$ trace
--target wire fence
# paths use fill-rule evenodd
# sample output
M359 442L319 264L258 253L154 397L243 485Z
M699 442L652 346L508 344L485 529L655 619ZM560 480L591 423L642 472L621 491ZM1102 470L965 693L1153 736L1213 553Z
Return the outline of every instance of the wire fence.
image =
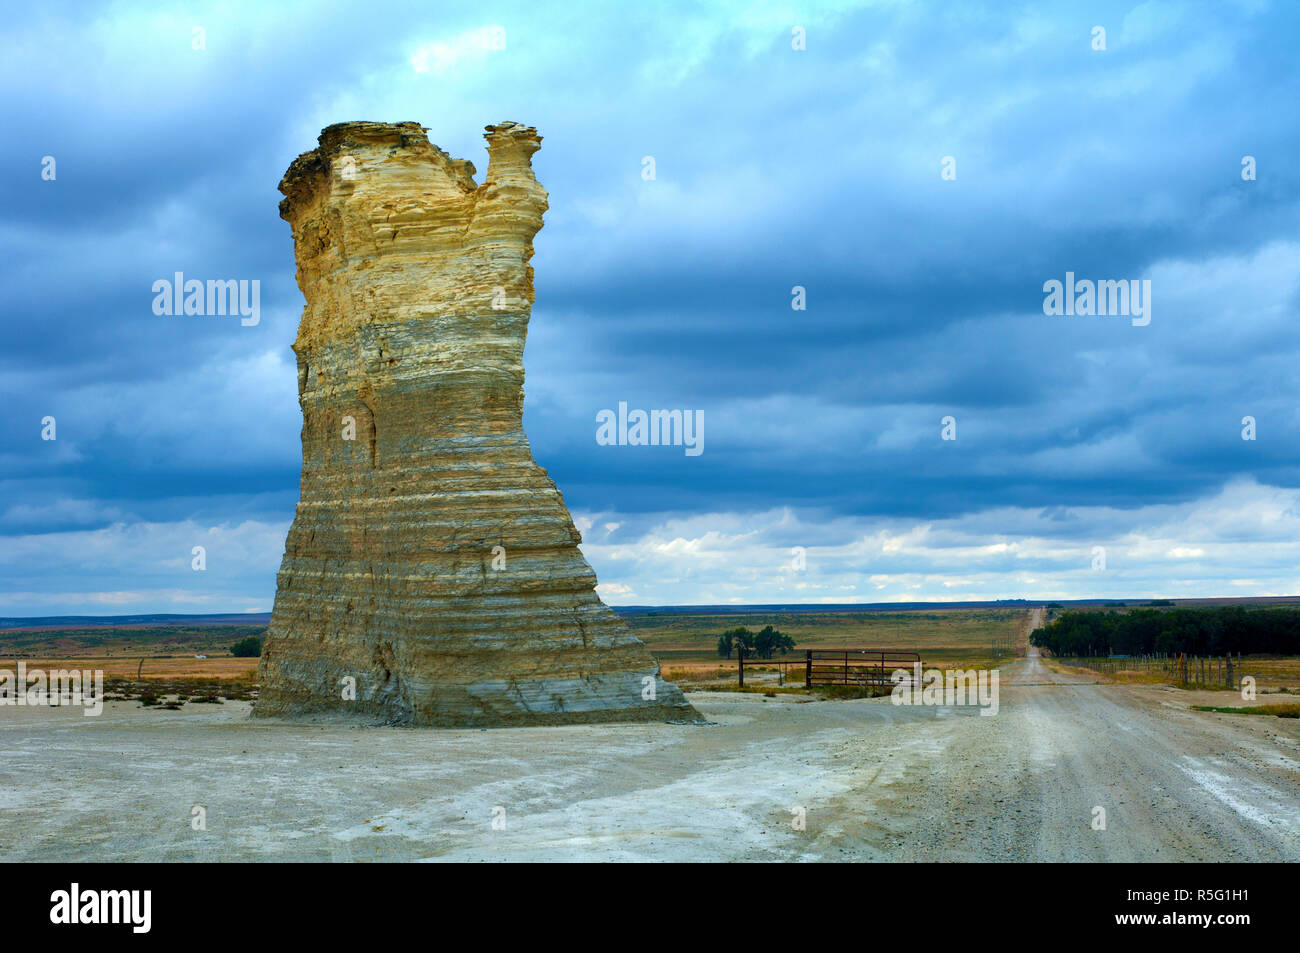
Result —
M1241 655L1231 653L1221 656L1210 656L1162 653L1145 655L1121 655L1060 657L1060 661L1068 665L1088 668L1110 676L1123 672L1132 672L1162 675L1180 686L1198 685L1238 689L1244 673Z

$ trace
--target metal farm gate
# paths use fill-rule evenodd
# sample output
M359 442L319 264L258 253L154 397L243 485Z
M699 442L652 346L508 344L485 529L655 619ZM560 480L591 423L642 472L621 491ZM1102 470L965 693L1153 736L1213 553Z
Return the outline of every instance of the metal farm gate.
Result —
M892 686L891 674L896 670L905 668L910 675L920 671L921 659L918 653L892 650L846 650L812 649L806 650L800 667L798 656L763 659L747 655L742 645L739 650L738 663L739 685L744 686L745 667L778 665L782 670L782 683L787 669L794 669L791 675L803 667L805 687L841 685L850 686Z
M824 685L889 686L893 684L891 676L895 670L904 669L911 674L920 668L921 660L918 653L890 650L807 650L805 664L805 687Z

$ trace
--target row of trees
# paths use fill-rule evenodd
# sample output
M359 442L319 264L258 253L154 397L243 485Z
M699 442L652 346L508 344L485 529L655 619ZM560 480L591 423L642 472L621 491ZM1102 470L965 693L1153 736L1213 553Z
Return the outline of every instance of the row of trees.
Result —
M1138 609L1126 612L1066 612L1031 635L1031 643L1060 656L1110 655L1169 654L1223 655L1227 653L1288 655L1300 654L1300 609L1249 609L1240 605L1174 610Z
M777 650L783 655L795 646L795 640L768 625L756 634L743 626L725 632L718 638L717 649L719 656L729 660L742 644L747 654L752 654L760 658L770 658Z

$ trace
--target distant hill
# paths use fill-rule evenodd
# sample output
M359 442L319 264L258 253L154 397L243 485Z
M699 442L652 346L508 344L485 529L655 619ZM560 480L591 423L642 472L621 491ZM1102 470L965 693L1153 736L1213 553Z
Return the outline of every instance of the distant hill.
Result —
M736 605L644 606L612 606L613 610L621 616L631 616L663 614L704 615L796 613L933 611L969 609L1027 608L1051 604L1074 608L1100 607L1126 603L1128 607L1142 607L1153 601L1150 597L1130 597L1126 599L1100 598L1071 600L1067 599L1013 599L960 602L900 602L876 603ZM1300 602L1300 596L1278 596L1274 597L1218 597L1159 600L1163 604L1187 607L1218 605L1271 605L1294 604Z
M889 612L917 610L936 610L974 608L1027 608L1041 603L1021 599L979 602L895 602L889 603L799 604L723 605L648 606L611 606L616 613L623 616L636 615L671 614L693 615L708 614L749 614L853 612L857 613L874 611Z
M0 617L0 630L31 629L150 627L183 626L187 627L208 626L237 626L268 625L271 613L244 613L209 615L169 614L115 616Z
M618 606L610 607L621 616L664 615L760 615L776 613L798 613L936 611L963 609L1027 608L1049 604L1074 608L1101 607L1126 603L1129 608L1146 606L1153 601L1150 597L1130 597L1122 599L1041 600L1015 599L961 602L907 602L816 604L807 603L748 605ZM152 614L111 616L0 617L0 630L88 628L159 627L266 626L270 620L270 613L229 613L225 614ZM1186 607L1218 605L1300 605L1300 596L1277 596L1273 597L1219 597L1161 600L1158 603Z

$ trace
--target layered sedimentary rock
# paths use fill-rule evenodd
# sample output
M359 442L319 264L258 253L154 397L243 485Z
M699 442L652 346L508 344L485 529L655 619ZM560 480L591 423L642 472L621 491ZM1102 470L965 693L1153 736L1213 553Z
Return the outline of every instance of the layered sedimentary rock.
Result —
M454 159L429 142L420 125L356 122L327 127L316 149L295 159L281 183L281 214L293 228L299 286L307 300L295 346L303 420L301 498L287 541L259 674L258 715L344 710L391 723L464 726L635 720L693 720L698 716L675 686L662 680L646 648L596 596L594 574L577 547L581 540L555 484L534 461L522 425L523 348L534 293L530 257L548 200L530 165L541 140L534 129L513 123L487 127L489 170L481 187L469 161Z

